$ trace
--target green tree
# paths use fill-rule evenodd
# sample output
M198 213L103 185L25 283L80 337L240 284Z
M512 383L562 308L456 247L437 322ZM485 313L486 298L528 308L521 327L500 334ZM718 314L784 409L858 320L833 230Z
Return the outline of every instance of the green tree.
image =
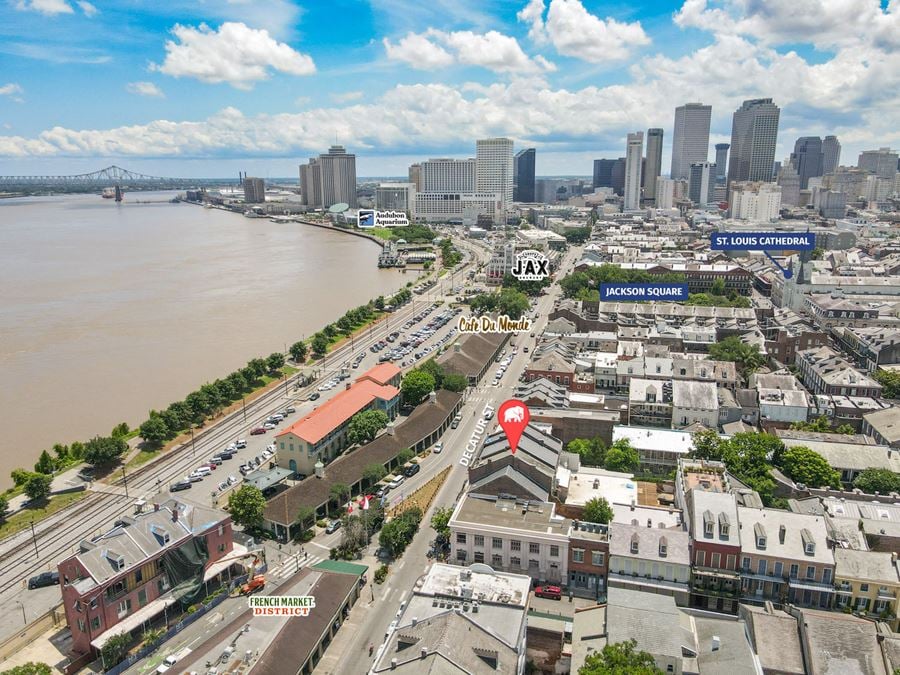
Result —
M584 508L582 516L582 520L594 523L606 524L610 523L613 517L613 511L607 500L602 497L597 497L586 502Z
M255 378L259 378L266 374L268 368L265 360L261 358L255 358L248 362L247 367L252 371L255 376Z
M510 273L506 273L502 283L502 288L507 288L522 292L529 296L534 297L539 296L544 288L549 287L552 283L549 277L536 281L523 281L518 279Z
M254 486L245 484L239 490L230 493L227 508L234 522L246 528L253 528L262 525L266 501L260 490Z
M213 382L213 386L217 389L219 400L227 404L240 397L240 392L232 385L231 381L227 379L218 379Z
M755 346L743 343L738 336L729 336L717 343L712 344L709 349L710 358L714 360L735 362L742 374L748 375L760 367L766 361Z
M67 445L56 443L52 448L55 454L57 459L57 463L61 465L65 463L73 457L70 453L70 449Z
M294 523L299 526L302 532L306 532L312 525L315 521L315 517L316 513L314 508L307 506L299 506Z
M873 494L877 492L880 494L888 494L892 492L900 492L900 475L888 469L874 468L867 468L860 473L853 482L853 487L857 488L869 494Z
M379 537L379 544L393 557L399 556L406 548L416 533L423 514L420 508L414 507L406 510L382 527Z
M53 671L50 666L42 662L29 662L0 672L0 675L50 675Z
M612 444L606 452L604 466L608 470L613 471L630 473L636 471L640 464L640 458L637 450L632 447L629 439L620 439Z
M327 338L332 339L336 338L340 332L336 325L333 323L325 326L322 331Z
M85 444L79 441L74 441L69 448L69 453L72 458L80 460L84 458L85 448Z
M335 505L339 506L350 500L351 494L350 486L345 483L339 483L341 482L332 484L332 485L329 491L330 498Z
M139 426L139 435L151 446L159 446L170 437L170 430L163 417L155 411L151 411L149 418Z
M796 482L804 484L810 487L840 487L840 474L832 468L821 455L805 446L786 447L779 455L779 468L789 477Z
M202 390L192 392L185 397L185 402L190 410L190 421L194 423L199 423L203 421L207 415L211 413L214 408L214 404L209 398L208 394Z
M120 438L102 437L98 436L85 443L84 458L89 464L96 465L107 465L117 461L127 449L128 445L124 439Z
M497 310L501 315L505 315L514 320L521 318L527 312L530 307L530 302L527 296L522 292L510 289L501 289L497 302Z
M722 296L726 295L726 285L724 279L720 278L716 278L713 282L710 287L709 294L717 296Z
M397 456L397 461L401 466L415 457L415 453L411 448L405 448L399 452Z
M362 476L364 483L368 486L372 486L388 474L385 468L382 464L376 462L368 465L363 469Z
M825 248L821 247L817 247L812 250L811 256L811 260L822 260L824 257Z
M468 386L468 379L463 375L456 373L447 373L444 377L441 385L443 389L458 393L465 391Z
M4 520L8 514L9 504L8 498L4 494L0 494L0 521Z
M434 382L433 390L441 389L444 376L444 369L432 358L430 358L422 363L416 370L430 374L433 378Z
M583 227L579 228L575 228L567 229L563 234L568 244L583 244L590 236L592 231L592 227Z
M428 372L418 369L413 369L406 374L401 383L401 390L404 401L408 404L413 406L418 405L431 392L435 390L435 381L433 376Z
M441 507L434 510L431 520L431 527L437 532L438 536L448 541L450 537L449 521L453 512L453 507Z
M718 433L714 430L709 429L706 429L696 432L692 436L692 442L693 448L690 456L698 459L720 461L722 460L722 455L721 440Z
M123 660L127 654L132 641L131 634L127 631L123 633L118 633L109 638L105 643L101 650L101 656L105 668L109 669Z
M387 426L389 419L386 413L380 410L368 410L356 414L351 419L348 426L347 438L351 444L355 443L362 444L369 442L374 439L378 432Z
M35 465L35 471L44 474L52 474L54 471L54 461L50 454L45 449L41 454L38 461Z
M285 355L279 352L274 352L267 357L266 364L268 372L273 373L278 372L285 364Z
M33 476L38 475L37 473L20 468L16 468L11 471L11 477L16 487L22 486Z
M879 368L872 375L875 380L883 386L883 390L882 394L885 398L892 399L900 398L900 372L890 370L886 370Z
M580 462L586 466L599 467L603 466L606 454L606 449L601 438L596 437L591 439L576 438L569 442L566 447L566 451L580 455Z
M305 359L308 351L306 343L302 341L298 341L291 345L289 351L292 360L296 363L302 363Z
M24 493L33 501L39 501L49 498L52 479L52 476L40 473L31 476L24 484Z
M122 437L128 435L130 431L129 425L125 422L121 422L112 429L111 436L114 437Z
M229 382L232 387L237 394L235 398L239 398L243 393L249 389L247 380L246 379L241 371L235 371L227 376L225 379Z
M374 303L375 308L380 311L384 309L385 305L385 300L383 295L379 295L375 300Z
M652 655L648 652L636 650L636 641L632 639L622 642L605 645L599 653L595 652L587 656L584 665L578 669L578 675L664 675L662 670L658 668Z
M322 333L318 333L313 336L311 344L312 350L315 355L321 356L327 353L329 344L329 339Z

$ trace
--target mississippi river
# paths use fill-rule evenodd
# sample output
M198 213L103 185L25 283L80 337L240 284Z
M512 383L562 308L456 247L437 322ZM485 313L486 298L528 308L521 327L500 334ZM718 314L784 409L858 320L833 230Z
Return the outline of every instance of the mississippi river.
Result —
M364 239L295 223L281 224L214 209L167 202L173 193L130 193L121 205L95 194L0 200L0 489L10 486L9 470L21 465L30 469L43 448L108 433L117 422L140 423L150 408L162 408L201 385L244 365L252 357L265 356L317 331L352 307L401 288L413 275L377 268L378 246Z

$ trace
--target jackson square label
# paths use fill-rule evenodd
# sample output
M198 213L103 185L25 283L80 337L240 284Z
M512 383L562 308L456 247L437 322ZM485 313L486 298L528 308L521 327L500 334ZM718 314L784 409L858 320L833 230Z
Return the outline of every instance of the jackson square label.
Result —
M485 332L494 333L506 333L529 332L532 326L532 322L526 317L514 320L505 315L501 315L495 319L487 316L475 317L468 317L460 316L458 320L457 327L458 332L463 333L481 333Z
M646 301L650 300L671 301L684 301L689 299L688 284L674 283L658 283L628 284L624 283L612 284L600 284L600 300L605 301L623 300L628 301Z
M301 616L305 617L310 614L311 609L315 608L315 596L250 596L249 603L253 616L278 616L282 617Z

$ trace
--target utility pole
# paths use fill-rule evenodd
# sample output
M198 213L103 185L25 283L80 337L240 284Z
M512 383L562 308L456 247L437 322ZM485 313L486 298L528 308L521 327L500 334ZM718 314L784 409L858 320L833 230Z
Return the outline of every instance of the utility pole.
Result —
M39 557L39 553L37 544L36 535L34 527L34 522L32 518L30 525L33 537L33 542L35 550L36 557ZM24 613L24 608L23 611Z
M243 396L242 399L242 405L243 419L246 424L247 419L246 410L246 403L245 396Z
M123 480L125 491L126 498L129 498L127 483L127 478L125 470L125 469L124 465L122 468Z

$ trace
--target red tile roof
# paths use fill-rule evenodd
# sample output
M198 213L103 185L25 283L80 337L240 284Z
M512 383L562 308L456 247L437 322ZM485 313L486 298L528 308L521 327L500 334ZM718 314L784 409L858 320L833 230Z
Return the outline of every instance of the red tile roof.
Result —
M356 380L357 382L364 379L370 379L381 385L389 383L391 379L395 377L401 373L401 369L397 366L390 362L386 362L377 365L364 373Z
M311 413L278 433L276 437L291 433L313 445L365 408L375 399L390 400L399 395L399 388L388 385L381 385L369 379L360 378L347 389L341 392L320 406Z

